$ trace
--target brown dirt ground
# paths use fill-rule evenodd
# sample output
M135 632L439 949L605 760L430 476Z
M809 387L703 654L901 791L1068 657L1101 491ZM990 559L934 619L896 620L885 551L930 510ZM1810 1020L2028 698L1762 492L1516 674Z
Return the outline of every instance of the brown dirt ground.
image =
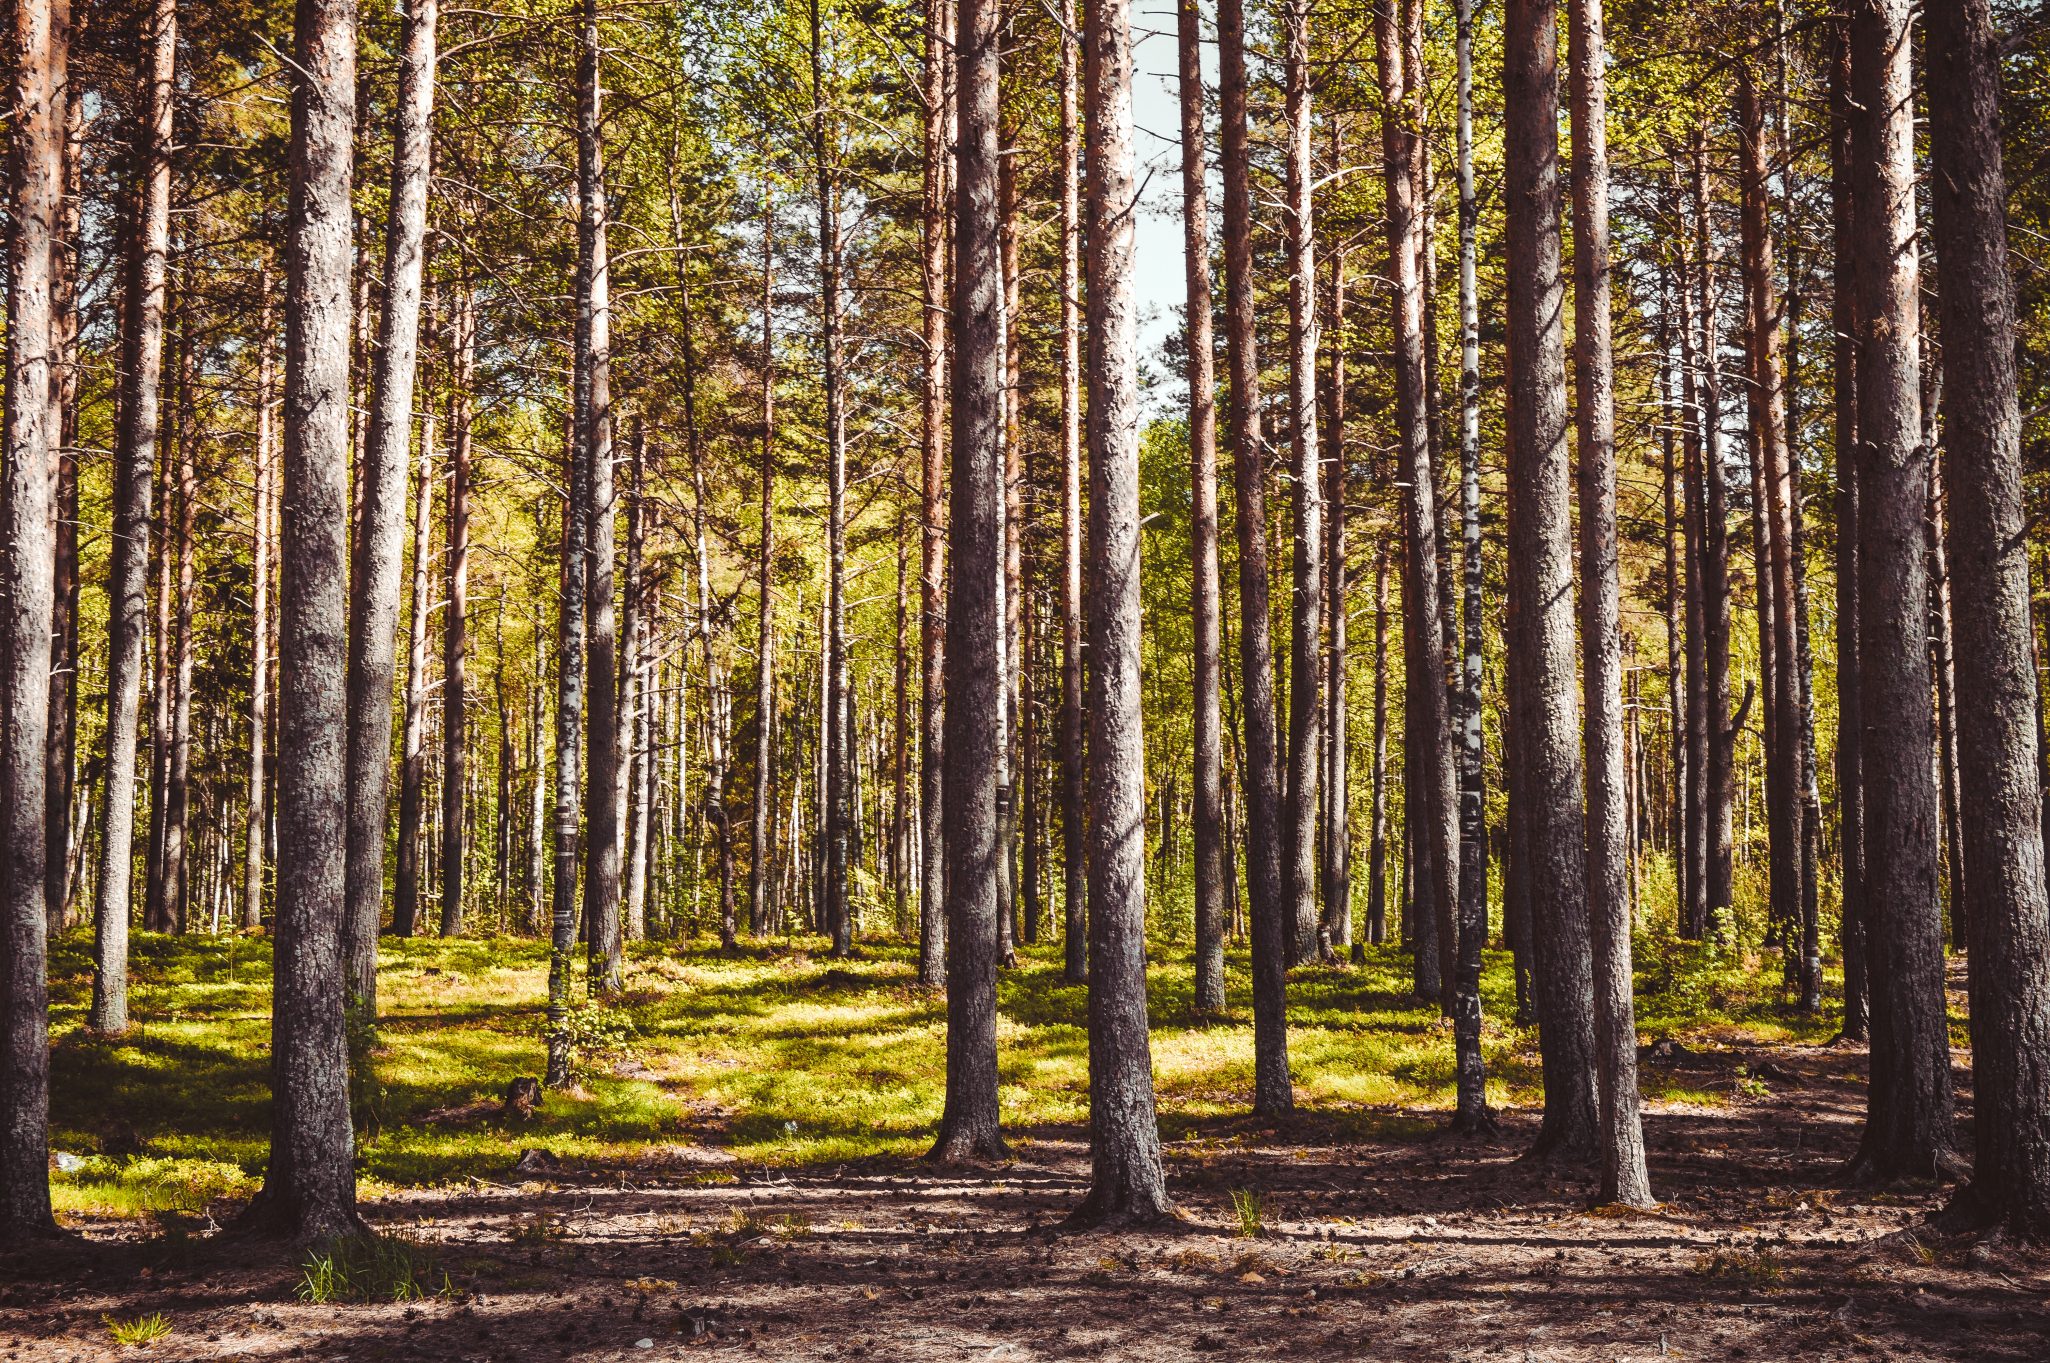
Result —
M1737 1093L1726 1107L1655 1105L1646 1116L1654 1187L1668 1202L1659 1215L1590 1211L1586 1175L1518 1162L1536 1127L1531 1113L1507 1113L1499 1140L1468 1144L1440 1136L1346 1145L1314 1114L1282 1128L1227 1121L1169 1145L1171 1187L1189 1221L1159 1231L1070 1235L1058 1227L1087 1180L1086 1150L1076 1130L1021 1132L1014 1164L979 1172L882 1163L798 1172L736 1167L708 1142L635 1167L570 1169L535 1182L409 1193L368 1205L371 1222L429 1246L454 1284L448 1295L409 1305L311 1305L298 1300L293 1258L274 1247L201 1233L142 1239L133 1223L87 1224L66 1244L0 1260L0 1362L112 1359L626 1363L679 1358L986 1360L1249 1358L1470 1361L1742 1359L2050 1360L2050 1258L1932 1230L1925 1220L1944 1190L1855 1191L1839 1182L1862 1115L1861 1050L1751 1047L1706 1051L1671 1064L1693 1088ZM163 1312L174 1332L145 1351L116 1348L104 1321ZM1232 1190L1260 1190L1264 1233L1237 1235ZM1762 1094L1737 1076L1764 1062L1779 1067Z

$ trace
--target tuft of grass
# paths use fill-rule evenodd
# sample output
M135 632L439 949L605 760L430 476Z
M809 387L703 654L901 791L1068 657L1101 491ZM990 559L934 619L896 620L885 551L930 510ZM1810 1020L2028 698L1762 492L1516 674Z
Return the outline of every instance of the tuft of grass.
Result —
M419 1246L395 1236L371 1233L331 1238L314 1248L303 1263L298 1296L314 1304L416 1301L452 1293L453 1288L447 1276Z
M1776 1288L1783 1282L1789 1267L1786 1261L1771 1249L1762 1247L1757 1249L1719 1248L1700 1259L1694 1270L1697 1276L1746 1284L1761 1289Z
M1236 1234L1242 1238L1256 1238L1265 1234L1265 1222L1267 1207L1266 1198L1255 1189L1235 1188L1229 1191L1231 1202L1236 1221Z
M122 1320L109 1316L103 1318L115 1343L124 1347L144 1348L169 1336L173 1328L162 1312L129 1320Z

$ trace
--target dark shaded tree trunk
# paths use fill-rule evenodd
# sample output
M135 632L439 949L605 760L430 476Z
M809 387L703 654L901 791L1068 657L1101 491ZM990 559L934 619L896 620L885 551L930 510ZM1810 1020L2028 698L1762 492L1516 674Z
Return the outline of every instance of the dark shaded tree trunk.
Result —
M246 1219L263 1229L302 1243L358 1230L345 1036L342 926L345 914L348 494L351 210L357 32L354 0L300 0L295 28L292 91L281 567L278 813L280 843L293 851L279 863L272 1035L272 1125L270 1165Z
M1083 572L1081 384L1082 378L1080 150L1078 44L1064 23L1060 41L1061 118L1062 442L1062 693L1060 770L1064 891L1064 978L1071 983L1085 982L1088 974L1086 859L1084 853L1086 800L1082 594Z
M124 288L120 417L114 463L114 525L108 580L110 642L105 733L107 768L102 790L100 863L96 899L94 991L87 1025L106 1036L124 1034L128 1025L128 951L140 703L145 656L154 469L162 423L162 382L176 71L177 0L155 0L146 20L140 116L136 120L137 181Z
M1387 778L1388 698L1387 674L1388 554L1386 539L1377 542L1375 558L1375 601L1372 759L1371 763L1368 873L1369 877L1366 940L1377 946L1387 941L1386 887L1387 877ZM1358 960L1364 953L1355 952Z
M1702 477L1703 481L1701 551L1705 726L1702 917L1695 935L1714 934L1725 943L1732 937L1731 899L1735 741L1750 700L1750 692L1734 718L1729 709L1730 590L1728 576L1728 510L1722 431L1719 302L1715 286L1705 140L1697 133L1693 148L1694 233L1697 258L1695 301L1699 327L1698 350Z
M53 650L48 695L45 801L45 908L48 933L55 935L69 927L74 897L73 854L83 841L83 830L74 835L77 765L80 576L79 567L79 477L78 440L81 231L83 216L84 82L68 79L60 83L65 105L57 177L61 196L54 225L56 236L51 266L51 300L54 343L51 422L57 447L58 470L54 512ZM69 42L86 26L80 18L65 35L67 66Z
M1191 509L1194 729L1195 973L1194 1010L1201 1015L1224 1009L1223 762L1220 695L1221 675L1215 404L1204 94L1201 67L1201 15L1196 0L1181 0L1177 6L1192 500Z
M1965 824L1971 971L1975 1157L1971 1183L1953 1210L1979 1223L1997 1222L2032 1241L2050 1240L2050 912L2046 892L2037 745L2039 699L2035 675L2015 359L2015 302L2006 241L2006 185L2001 145L2000 41L1985 0L1962 0L1925 9L1931 133L1938 171L1931 179L1946 365L1944 419L1952 472L1949 547L1957 580L1956 657L1959 687L1975 701L1959 713L1960 772L1973 804Z
M998 200L998 75L999 7L995 0L961 0L957 49L959 135L956 146L953 296L954 350L950 540L953 562L945 650L945 845L947 864L947 1074L945 1108L932 1158L945 1162L999 1159L1007 1153L999 1130L995 979L1001 899L998 785L1001 766L1001 670L1002 443L1005 403Z
M1234 516L1239 552L1241 687L1245 737L1241 771L1246 810L1246 875L1252 932L1255 1051L1254 1111L1263 1117L1281 1116L1294 1108L1287 1049L1286 970L1290 925L1283 896L1281 823L1266 517L1265 449L1259 413L1259 363L1256 335L1243 0L1218 0L1227 341L1235 492Z
M1654 1205L1646 1168L1637 1076L1628 877L1631 855L1628 755L1624 730L1620 571L1617 522L1614 387L1609 248L1609 171L1606 136L1605 45L1601 0L1570 0L1569 33L1574 252L1575 382L1577 433L1587 818L1585 833L1586 912L1592 940L1594 1035L1599 1100L1600 1202L1642 1207Z
M4 811L5 847L0 853L0 1230L12 1244L55 1236L49 1189L49 1043L45 874L49 847L45 823L52 626L55 618L55 510L62 432L58 395L63 341L56 303L64 190L65 97L71 24L67 0L17 0L12 8L8 266L4 530L5 558L0 573L0 702L7 719L0 747L0 811Z
M349 650L347 905L343 934L351 1007L361 1026L374 1026L376 1015L376 944L383 906L392 720L391 705L404 533L407 470L418 368L432 152L432 114L436 80L438 0L423 0L407 6L401 40L400 87L394 112L393 153L383 268L385 296L371 385L369 430L356 483L362 506L350 580L354 593Z
M1926 642L1928 574L1923 533L1930 451L1922 444L1911 81L1911 7L1906 0L1860 0L1851 10L1851 119L1858 317L1859 641L1863 769L1886 776L1864 784L1866 914L1872 1038L1867 1125L1854 1168L1867 1177L1930 1176L1953 1160L1954 1123L1937 884L1937 801L1932 767L1931 682Z
M1527 801L1527 843L1534 987L1540 1027L1546 1106L1534 1153L1584 1159L1598 1147L1594 986L1583 854L1584 840L1572 608L1572 562L1566 427L1560 220L1556 12L1552 0L1509 0L1505 13L1505 200L1521 209L1508 215L1508 306L1511 403L1509 592L1515 603L1509 647L1510 722L1517 732L1520 797Z
M1141 688L1141 513L1139 467L1140 401L1138 373L1131 39L1126 6L1090 4L1085 38L1088 332L1091 357L1088 398L1092 588L1089 613L1089 798L1092 817L1087 838L1091 980L1088 1003L1092 1186L1071 1224L1145 1224L1170 1215L1156 1119L1147 1009L1145 842L1146 773Z

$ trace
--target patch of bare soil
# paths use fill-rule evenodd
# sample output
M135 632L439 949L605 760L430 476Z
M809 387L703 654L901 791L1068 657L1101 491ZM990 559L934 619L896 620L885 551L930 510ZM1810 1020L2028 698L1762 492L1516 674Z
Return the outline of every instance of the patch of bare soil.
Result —
M1650 1216L1589 1209L1585 1175L1518 1162L1536 1127L1529 1114L1508 1114L1498 1140L1351 1144L1337 1134L1358 1124L1312 1116L1280 1129L1226 1121L1170 1144L1172 1189L1189 1220L1146 1233L1067 1235L1057 1227L1084 1191L1087 1157L1077 1131L1019 1132L1017 1162L985 1173L893 1164L784 1173L721 1163L701 1146L624 1168L551 1170L544 1181L405 1194L367 1208L376 1225L424 1245L448 1273L452 1291L413 1305L310 1305L297 1297L298 1272L267 1246L203 1237L139 1240L116 1224L0 1267L0 1359L15 1363L114 1358L508 1363L699 1358L982 1360L1261 1358L1431 1360L1843 1359L2042 1360L2050 1356L2050 1259L1935 1233L1925 1222L1944 1190L1849 1191L1839 1181L1862 1113L1862 1051L1737 1048L1649 1058L1693 1089L1733 1092L1728 1107L1657 1105L1646 1115L1654 1186L1668 1204ZM173 1332L144 1351L116 1347L105 1322L160 1312ZM1244 1235L1233 1192L1253 1217L1259 1233Z

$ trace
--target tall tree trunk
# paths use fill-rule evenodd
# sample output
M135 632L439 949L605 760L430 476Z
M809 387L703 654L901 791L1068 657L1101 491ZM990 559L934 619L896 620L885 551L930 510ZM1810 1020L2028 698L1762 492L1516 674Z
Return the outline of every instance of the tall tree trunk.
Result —
M1215 404L1205 110L1201 63L1201 14L1196 0L1181 0L1177 7L1192 501L1191 508L1194 733L1195 971L1194 1009L1198 1014L1220 1013L1224 1007L1223 763L1220 694L1221 672ZM1064 133L1073 123L1064 107Z
M59 462L54 513L53 651L48 698L45 809L45 908L48 932L55 934L69 927L74 894L72 857L81 844L73 829L77 767L80 574L79 569L79 480L78 441L81 232L83 214L84 82L67 79L61 85L65 99L58 176L61 196L56 218L51 290L55 349L51 417ZM68 46L85 24L74 19L65 42L68 68Z
M1366 940L1379 946L1387 941L1386 902L1387 859L1387 753L1388 697L1387 676L1388 552L1385 538L1377 543L1375 559L1375 598L1372 760L1370 775L1369 876ZM1363 953L1355 952L1355 960L1363 959Z
M1289 395L1295 541L1291 645L1286 827L1283 841L1284 901L1290 911L1290 961L1299 962L1315 958L1317 926L1316 837L1322 722L1323 515L1315 401L1317 324L1313 195L1310 0L1285 0L1281 13L1284 68L1286 167L1283 223L1289 274Z
M1001 765L1001 679L1002 431L1004 416L1003 323L999 250L998 83L999 5L996 0L960 0L957 48L959 135L956 148L953 296L954 350L950 540L953 563L945 642L945 832L947 916L947 1067L945 1109L932 1156L946 1162L1003 1158L1007 1151L999 1130L995 979L1000 911L998 782Z
M1082 595L1083 571L1081 387L1082 383L1080 143L1078 44L1068 25L1075 7L1064 2L1060 42L1061 120L1060 243L1061 297L1062 582L1061 611L1062 662L1060 782L1062 801L1064 979L1079 984L1087 979L1085 816L1086 803Z
M1522 792L1528 808L1527 874L1546 1105L1536 1150L1571 1157L1591 1156L1598 1146L1595 1018L1589 1004L1594 988L1585 870L1581 761L1574 734L1580 719L1573 658L1572 561L1566 426L1557 121L1556 14L1553 0L1509 0L1505 14L1505 201L1524 208L1508 217L1508 319L1511 402L1509 591L1516 603L1509 648L1511 723L1516 728Z
M436 433L435 420L431 405L423 414L420 428L410 571L409 647L400 766L400 788L395 858L392 933L409 938L418 931L420 887L421 825L426 764L425 742L427 717L429 616L432 609L429 574L434 478L432 470Z
M1002 666L1005 693L999 837L1003 852L1001 863L1000 960L1005 968L1016 967L1015 945L1021 936L1016 861L1022 795L1021 760L1023 652L1022 609L1023 467L1020 372L1021 278L1019 264L1019 209L1015 152L1003 156L999 167L1000 245L1005 317L1004 544L1002 595L1004 623ZM1016 147L1017 129L1000 124L1000 146Z
M945 683L946 408L948 380L948 212L951 188L949 170L953 149L953 85L955 0L926 0L923 90L925 110L922 239L923 337L920 626L921 711L920 774L921 861L919 983L936 989L946 983L948 905L946 876L944 711Z
M347 769L347 906L343 932L350 1005L361 1026L373 1026L376 1018L376 943L383 904L391 739L391 703L406 501L406 477L418 369L436 72L438 0L419 0L406 9L402 40L399 96L394 110L393 153L383 268L385 295L371 386L369 431L356 483L362 505L351 579L354 591L348 662L349 706Z
M271 627L270 581L275 516L274 425L272 414L275 380L274 316L271 299L271 275L266 269L260 277L260 293L253 517L251 727L247 789L243 899L243 926L253 928L261 926L265 859L266 757L270 707Z
M1926 1176L1953 1160L1954 1117L1944 996L1930 705L1931 685L1926 637L1928 589L1926 547L1922 539L1930 452L1922 442L1911 82L1911 7L1906 0L1860 0L1851 11L1851 115L1859 311L1858 396L1859 573L1862 752L1867 770L1886 777L1864 783L1866 914L1872 1006L1868 1120L1856 1165L1871 1177Z
M1986 0L1961 0L1925 10L1931 134L1938 168L1931 181L1947 374L1943 400L1948 456L1952 463L1949 545L1957 581L1956 656L1959 686L1976 701L1959 712L1960 766L1973 809L1965 822L1975 1118L1973 1179L1955 1210L1978 1223L2002 1222L2019 1236L2050 1241L2050 902L2046 894L2037 743L2039 702L2034 664L2014 347L2015 305L2005 232L2006 188L2000 136L2000 46Z
M124 288L120 416L114 464L114 523L108 582L110 610L106 737L107 769L102 789L101 849L96 908L94 991L88 1026L105 1035L121 1035L128 1027L128 953L139 713L145 651L154 469L161 432L162 380L176 69L177 0L156 0L145 21L144 70L136 129L137 185ZM17 20L32 9L17 8Z
M579 427L573 417L564 445L564 483L569 493L563 508L559 584L552 847L553 879L550 907L550 966L548 983L546 1084L557 1089L570 1083L570 1041L568 1030L577 929L579 852L579 785L585 693L586 598L584 576L588 522L588 465L582 456ZM580 371L574 381L580 388L584 380Z
M1953 597L1944 538L1947 499L1942 461L1935 456L1938 442L1936 419L1942 386L1933 357L1924 355L1924 374L1932 380L1925 386L1924 442L1931 451L1926 526L1929 570L1928 635L1935 692L1939 805L1942 817L1943 870L1949 918L1949 942L1955 949L1966 949L1968 939L1967 912L1968 869L1965 863L1958 758L1958 703L1953 632Z
M1856 226L1850 165L1852 156L1848 25L1841 21L1834 25L1829 83L1833 268L1835 273L1832 296L1834 446L1836 465L1836 571L1838 740L1836 770L1839 797L1840 923L1844 977L1843 1037L1859 1042L1869 1037L1869 1021L1864 924L1865 839L1862 750L1863 723L1860 648L1858 448Z
M757 666L754 789L750 828L750 929L758 935L768 931L772 857L771 808L774 779L773 722L774 623L773 572L775 541L776 448L775 443L775 228L773 182L763 173L762 246L762 344L760 366L762 433L759 463L759 535L757 565ZM928 299L928 332L931 303ZM637 486L642 473L635 472Z
M9 168L11 221L7 239L7 346L4 526L6 553L0 576L0 709L7 717L0 749L0 810L5 810L5 849L0 854L0 1229L13 1243L55 1237L49 1190L49 1089L45 789L55 588L55 509L62 434L58 400L62 338L55 297L62 247L59 234L65 186L63 160L70 17L67 0L15 0L10 47L13 64Z
M280 841L293 852L279 865L275 944L271 1158L263 1186L246 1216L257 1225L302 1243L358 1230L344 1022L345 754L347 739L347 620L351 178L355 124L356 11L353 0L301 0L295 31L292 90L281 568L278 814Z
M1324 613L1327 624L1326 680L1323 727L1325 752L1322 783L1324 820L1319 877L1324 902L1319 945L1319 956L1335 959L1352 945L1350 761L1348 676L1349 664L1349 586L1346 498L1349 492L1349 457L1345 448L1346 390L1349 380L1343 324L1347 284L1344 251L1333 250L1321 306L1325 309L1320 338L1328 358L1321 378L1322 436L1330 455L1325 461ZM1330 114L1331 165L1343 165L1339 111Z
M1702 918L1696 935L1712 932L1726 943L1731 937L1732 815L1734 796L1734 747L1750 698L1749 692L1734 718L1729 709L1730 597L1728 575L1728 517L1722 433L1719 303L1715 286L1705 140L1697 134L1693 148L1694 231L1697 260L1695 303L1700 330L1698 348L1702 478L1703 482L1701 552L1705 719L1705 759Z
M476 325L473 293L463 286L456 296L448 341L451 359L449 404L450 494L446 522L446 594L443 642L443 759L440 936L457 937L464 931L464 798L467 768L467 699L469 539L474 355Z
M1800 764L1806 732L1796 669L1799 639L1796 612L1793 504L1796 493L1788 438L1781 338L1782 316L1769 222L1769 161L1763 105L1750 64L1740 66L1738 102L1742 246L1746 291L1751 424L1764 497L1753 513L1765 525L1766 569L1770 576L1771 686L1766 688L1773 720L1768 766L1769 883L1774 919L1780 924L1803 996L1807 996L1809 964L1801 949L1803 812ZM1761 587L1761 609L1769 594Z
M1471 0L1458 0L1456 20L1457 107L1456 120L1461 358L1459 439L1462 535L1462 658L1457 677L1458 721L1457 782L1458 802L1457 971L1453 986L1458 1109L1455 1125L1468 1132L1493 1125L1485 1094L1485 1068L1482 1056L1479 978L1487 928L1488 855L1481 691L1484 650L1482 530L1480 520L1480 348L1477 273L1478 211L1472 145L1472 69L1473 13Z
M597 0L581 0L578 119L579 248L578 263L578 339L583 361L578 389L578 436L588 492L584 575L588 696L583 907L590 940L592 992L600 996L614 993L623 985L620 912L621 866L616 675L617 640L614 571L616 537L610 380L610 320L607 215L601 116L601 55Z
M846 430L841 300L842 247L838 173L832 143L836 135L824 84L824 40L818 0L811 0L811 134L818 195L822 353L828 493L828 573L823 740L825 761L822 828L825 857L823 883L825 927L832 939L831 954L840 958L852 953L852 923L848 881L853 747L847 717L852 708L846 626Z
M1581 554L1581 632L1584 666L1587 817L1585 839L1586 911L1592 939L1601 1168L1598 1196L1603 1203L1650 1207L1653 1201L1646 1168L1637 1076L1631 951L1629 781L1624 730L1620 568L1618 559L1609 240L1609 173L1606 140L1605 50L1601 0L1570 0L1569 19L1574 255L1575 367Z
M1227 351L1235 490L1234 516L1239 552L1241 687L1245 732L1242 783L1246 804L1247 881L1252 933L1255 1051L1254 1112L1265 1117L1283 1116L1294 1108L1287 1049L1286 968L1291 925L1283 896L1282 839L1271 626L1264 442L1260 419L1243 0L1219 0L1220 95L1227 303Z
M1453 921L1457 871L1457 798L1441 608L1446 597L1439 578L1437 482L1428 430L1422 282L1416 266L1421 218L1414 190L1418 137L1401 72L1402 57L1392 5L1377 9L1375 37L1382 106L1383 153L1390 266L1394 281L1395 395L1407 553L1404 593L1407 733L1410 780L1404 792L1415 844L1422 858L1414 881L1429 894L1418 898L1415 913L1420 990L1449 1006L1440 933Z
M171 689L171 728L167 752L163 890L166 920L173 931L188 931L191 871L190 843L193 649L193 599L196 582L198 492L196 450L198 423L190 418L195 383L193 354L188 344L181 355L181 410L186 416L176 437L176 535L172 574L174 581L173 629L166 669Z
M1089 796L1092 813L1087 842L1091 978L1088 1007L1092 1182L1090 1192L1071 1219L1079 1224L1144 1224L1170 1215L1155 1109L1147 1007L1145 883L1145 765L1141 686L1141 557L1138 376L1131 37L1124 5L1090 4L1085 43L1088 327L1091 363L1088 398L1092 581L1089 615Z

